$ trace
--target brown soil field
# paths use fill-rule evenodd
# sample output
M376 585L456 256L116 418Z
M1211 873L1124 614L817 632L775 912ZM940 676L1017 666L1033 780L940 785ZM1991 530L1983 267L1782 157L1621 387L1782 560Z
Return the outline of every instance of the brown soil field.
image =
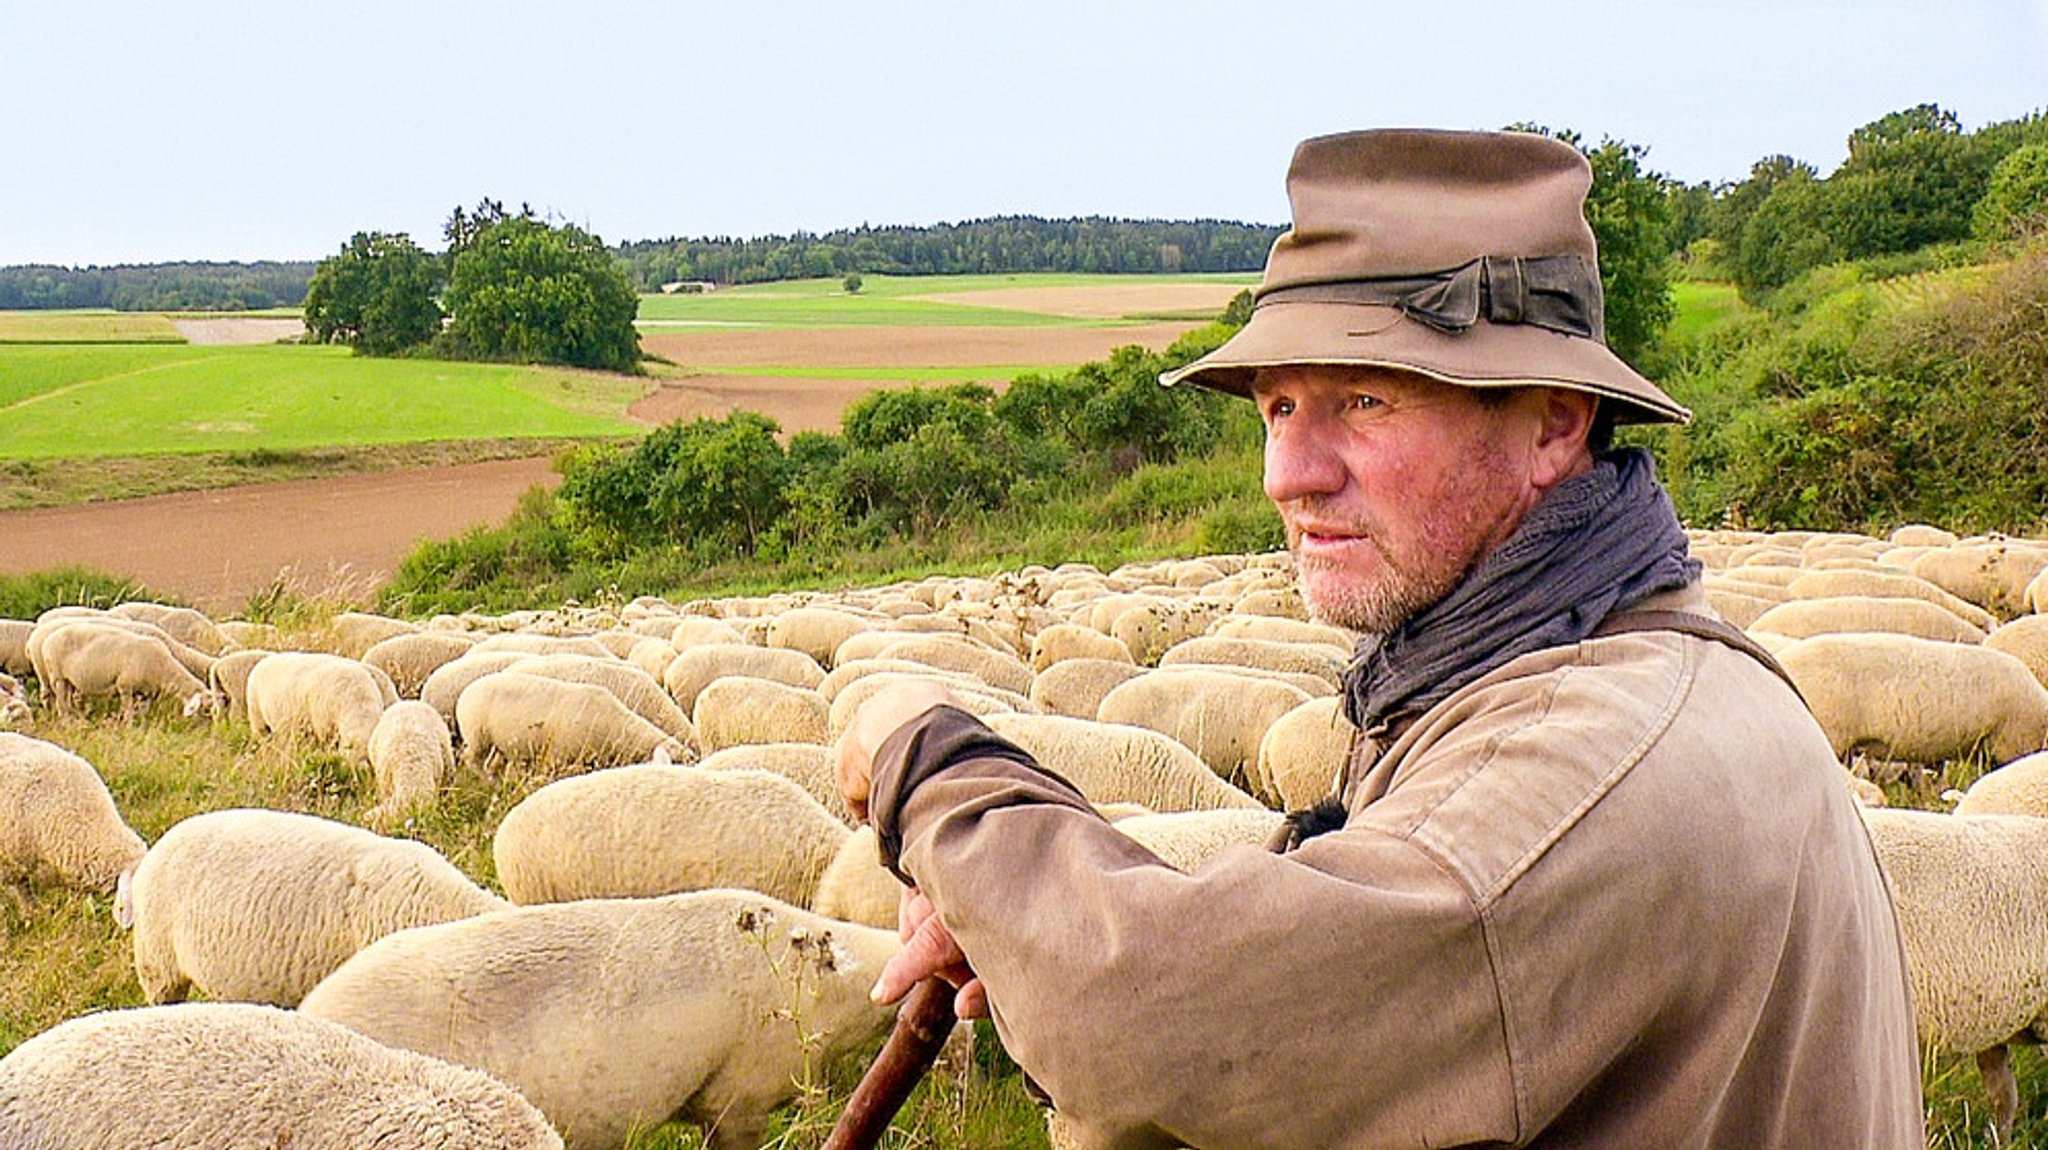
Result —
M303 595L364 602L391 574L405 554L421 541L452 537L475 525L503 522L529 487L560 483L544 457L238 487L0 514L0 573L17 574L69 565L82 565L139 581L159 594L173 595L219 615L240 609L251 595L281 580Z
M1219 313L1244 286L1219 283L1146 283L1141 281L1128 284L1099 284L935 294L910 297L921 300L1097 319L1108 319L1165 313Z
M297 318L275 317L235 316L229 317L194 319L179 318L171 320L173 325L188 343L199 345L266 344L285 339L295 339L306 332L305 324Z
M753 328L720 328L642 335L642 347L686 367L709 369L736 366L789 367L965 367L996 365L1074 365L1105 358L1116 347L1137 343L1161 351L1195 325L1184 321L1098 328L1028 327L866 327L799 329Z
M853 402L878 389L916 386L910 381L889 381L724 375L713 374L664 383L659 389L628 407L629 416L651 425L701 418L719 419L739 408L768 414L780 424L784 439L799 431L839 433L842 413ZM1002 389L1008 380L981 380ZM973 373L964 371L961 380L972 378Z

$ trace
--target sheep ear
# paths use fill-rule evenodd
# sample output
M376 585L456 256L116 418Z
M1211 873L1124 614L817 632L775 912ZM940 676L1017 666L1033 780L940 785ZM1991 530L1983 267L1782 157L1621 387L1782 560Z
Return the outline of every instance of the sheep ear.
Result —
M118 927L128 929L133 926L132 885L133 867L122 870L118 876L113 906L113 915Z
M674 757L667 744L663 743L655 746L651 760L651 765L670 766L674 765Z

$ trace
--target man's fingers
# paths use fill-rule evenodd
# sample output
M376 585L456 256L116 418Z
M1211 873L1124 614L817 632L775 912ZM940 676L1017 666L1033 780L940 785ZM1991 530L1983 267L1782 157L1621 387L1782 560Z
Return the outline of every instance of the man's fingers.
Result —
M966 1019L989 1017L988 1002L985 987L979 977L974 977L959 986L955 996L955 1013L957 1018Z
M906 941L904 947L886 963L871 992L871 998L879 1004L898 1001L913 985L927 977L940 976L957 985L973 976L957 943L935 915L925 919Z

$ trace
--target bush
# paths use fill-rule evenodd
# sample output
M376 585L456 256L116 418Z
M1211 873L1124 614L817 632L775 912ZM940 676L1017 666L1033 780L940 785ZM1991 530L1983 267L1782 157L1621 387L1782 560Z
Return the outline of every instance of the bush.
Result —
M2032 144L2015 149L2006 155L1993 170L1986 193L1976 204L1973 215L1974 235L1985 240L2014 240L2037 235L2048 229L2048 145Z
M125 601L144 600L175 603L174 599L161 598L136 581L82 566L67 566L18 575L0 575L0 618L32 620L51 607L76 605L103 608Z
M637 543L708 544L750 551L785 508L788 459L775 437L780 427L766 416L738 410L722 420L698 419L686 424L678 421L656 429L629 451L602 449L577 453L566 463L561 498L575 522L597 527L609 543L626 550Z

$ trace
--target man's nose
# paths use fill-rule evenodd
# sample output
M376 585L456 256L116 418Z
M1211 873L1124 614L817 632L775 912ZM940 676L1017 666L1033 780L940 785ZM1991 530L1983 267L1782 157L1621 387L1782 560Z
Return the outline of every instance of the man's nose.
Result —
M1307 497L1335 494L1345 485L1347 473L1340 447L1342 428L1311 416L1297 415L1276 430L1269 431L1265 444L1264 491L1276 504Z

